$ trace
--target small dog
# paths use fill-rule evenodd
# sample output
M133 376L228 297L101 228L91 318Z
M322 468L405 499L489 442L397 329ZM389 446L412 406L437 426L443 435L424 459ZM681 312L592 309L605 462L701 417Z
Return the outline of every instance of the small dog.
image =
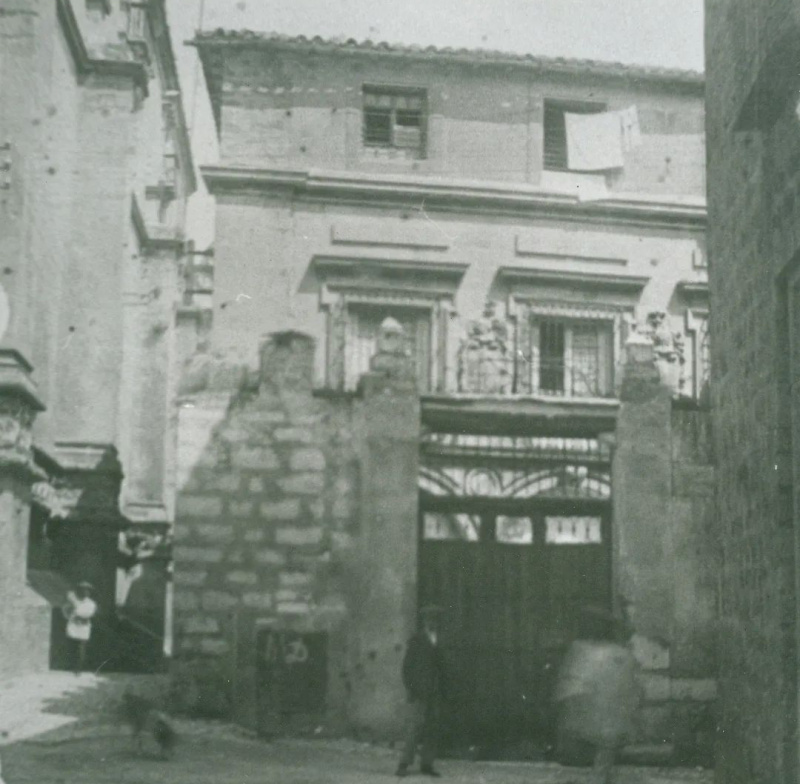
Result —
M123 696L122 712L124 720L131 728L138 754L144 753L144 733L150 733L160 750L162 758L166 759L171 758L178 738L177 734L169 719L168 715L157 709L156 705L150 700L126 690Z

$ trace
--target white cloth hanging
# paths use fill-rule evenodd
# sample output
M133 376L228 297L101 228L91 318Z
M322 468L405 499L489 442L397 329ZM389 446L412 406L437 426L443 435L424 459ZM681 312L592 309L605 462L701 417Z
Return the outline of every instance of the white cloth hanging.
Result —
M599 171L623 167L624 162L622 144L621 120L618 112L605 112L593 114L576 114L564 113L565 121L567 148L567 168L575 171Z

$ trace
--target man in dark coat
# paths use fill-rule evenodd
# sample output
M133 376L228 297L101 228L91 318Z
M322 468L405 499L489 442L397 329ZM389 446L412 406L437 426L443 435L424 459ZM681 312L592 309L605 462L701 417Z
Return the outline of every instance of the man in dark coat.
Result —
M405 734L405 745L397 771L397 776L405 776L414 761L418 745L421 745L421 774L435 777L441 776L433 767L436 753L436 740L443 681L442 661L439 646L439 621L440 607L426 606L420 610L420 629L409 641L402 665L402 678L408 697L408 713Z

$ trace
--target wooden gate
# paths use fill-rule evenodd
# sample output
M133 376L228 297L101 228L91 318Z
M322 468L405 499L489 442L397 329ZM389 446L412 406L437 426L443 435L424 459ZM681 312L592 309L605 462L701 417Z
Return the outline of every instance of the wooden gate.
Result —
M420 501L419 602L443 607L441 643L447 670L447 694L443 720L443 745L452 749L477 748L494 757L522 744L543 751L555 743L554 688L560 662L570 642L576 638L582 609L591 605L609 608L611 603L610 507L607 484L602 486L595 464L593 493L586 492L590 471L584 472L583 492L574 483L569 493L556 491L559 486L542 478L563 470L557 464L507 468L470 467L464 470L460 488L474 491L461 493L452 482L448 493L430 492L443 483L424 482ZM428 481L448 473L440 466L432 471L430 459L425 462ZM516 486L516 491L501 492L502 486Z

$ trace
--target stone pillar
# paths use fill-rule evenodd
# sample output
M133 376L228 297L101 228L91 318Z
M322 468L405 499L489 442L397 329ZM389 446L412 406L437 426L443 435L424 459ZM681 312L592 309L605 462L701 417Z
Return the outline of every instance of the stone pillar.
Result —
M17 351L3 348L0 352L0 620L3 630L0 636L0 679L21 673L47 670L48 663L50 630L50 606L27 586L26 577L31 484L41 478L34 467L32 451L32 426L36 414L44 408L30 379L31 367Z
M631 603L631 618L638 633L652 639L665 642L669 640L673 606L670 515L671 497L671 389L662 380L651 339L635 334L627 344L627 360L624 368L617 428L617 442L612 471L614 532L614 568L616 594Z
M377 736L396 736L405 698L400 673L404 647L415 625L418 509L418 464L420 421L420 406L412 359L405 354L403 329L395 320L388 319L382 324L378 352L370 362L370 372L362 377L360 388L362 397L356 415L358 446L361 469L361 503L357 589L359 601L352 606L351 669L357 676L353 679L350 708L350 720L356 729L365 728Z

